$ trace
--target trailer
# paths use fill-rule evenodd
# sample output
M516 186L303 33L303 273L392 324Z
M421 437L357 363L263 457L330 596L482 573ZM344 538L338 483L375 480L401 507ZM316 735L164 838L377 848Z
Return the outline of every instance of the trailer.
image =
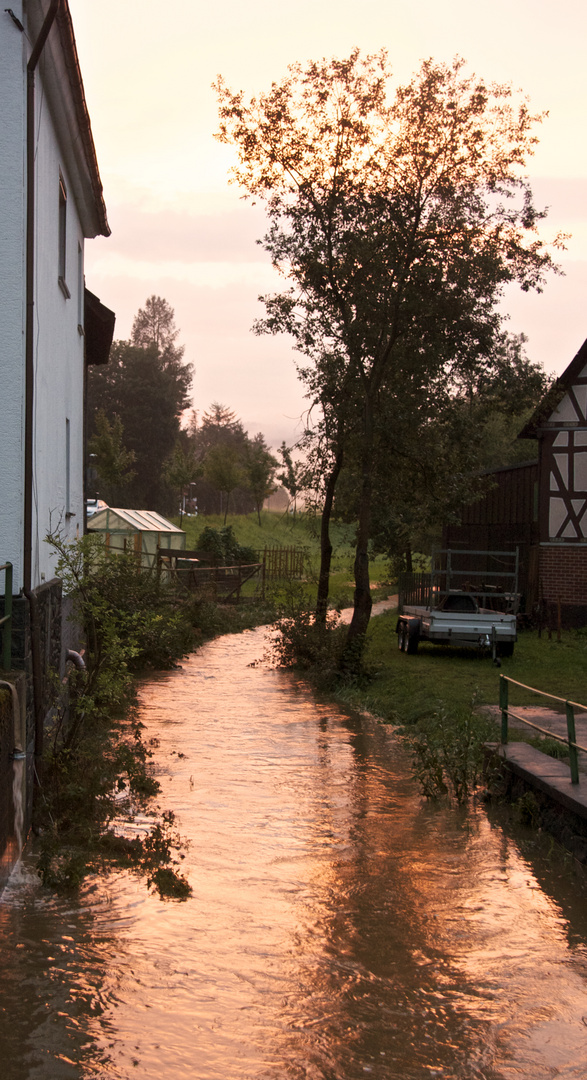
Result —
M433 553L430 575L422 575L402 575L396 628L399 649L409 654L416 654L420 641L429 641L435 644L491 650L494 662L499 663L499 657L512 656L517 638L517 614L520 598L517 590L518 570L518 552L456 551L447 549Z

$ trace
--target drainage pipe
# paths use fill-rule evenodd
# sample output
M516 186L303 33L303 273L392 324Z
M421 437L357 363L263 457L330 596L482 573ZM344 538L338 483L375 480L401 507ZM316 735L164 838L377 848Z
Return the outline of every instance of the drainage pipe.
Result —
M85 661L82 654L73 650L69 649L66 652L65 660L73 663L78 670L86 670L86 666Z
M13 755L26 756L26 729L23 733L23 727L20 700L16 686L12 683L4 680L0 680L0 688L10 690L12 697L13 719L13 733L14 737L13 744L14 748ZM17 723L20 730L17 734Z
M43 705L40 644L40 630L37 599L31 591L32 579L32 521L34 453L34 316L35 248L35 72L49 33L56 17L61 0L51 0L50 6L28 61L27 68L26 137L26 310L25 358L25 440L24 485L23 593L29 603L35 727L35 756L39 772L43 748Z

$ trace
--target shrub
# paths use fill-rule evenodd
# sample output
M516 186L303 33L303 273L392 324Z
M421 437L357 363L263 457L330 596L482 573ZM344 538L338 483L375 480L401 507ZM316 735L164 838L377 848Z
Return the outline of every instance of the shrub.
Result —
M470 708L461 708L450 711L442 704L432 716L421 720L416 734L405 737L414 755L414 770L423 794L428 798L434 799L451 794L459 804L466 802L478 785L484 756L483 744L491 739L495 732L494 721L475 713L473 701Z
M239 543L233 532L232 526L225 526L219 529L206 526L200 534L196 542L197 550L208 553L212 562L216 565L224 565L251 564L257 562L257 553L252 547L244 546Z
M270 658L280 666L302 671L314 682L326 688L337 688L343 685L355 684L368 674L356 665L344 665L347 630L333 612L325 625L316 624L311 595L302 582L288 582L278 607L275 627L278 632L271 640ZM357 655L363 654L360 640L357 644Z

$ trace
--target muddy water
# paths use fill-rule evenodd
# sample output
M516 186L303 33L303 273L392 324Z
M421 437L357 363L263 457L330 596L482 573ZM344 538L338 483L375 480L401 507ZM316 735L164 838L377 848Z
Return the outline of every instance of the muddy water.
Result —
M135 1077L171 1080L321 1080L459 1078L534 1080L587 1076L587 916L580 884L556 857L529 856L480 810L464 814L423 806L409 778L409 766L389 730L371 722L345 718L285 674L250 665L263 651L262 630L212 642L175 671L143 686L142 709L149 737L160 739L157 756L163 804L174 808L191 843L184 864L195 893L188 903L161 903L130 875L91 881L76 901L49 897L36 886L26 857L0 902L0 1076L5 1080L46 1080Z

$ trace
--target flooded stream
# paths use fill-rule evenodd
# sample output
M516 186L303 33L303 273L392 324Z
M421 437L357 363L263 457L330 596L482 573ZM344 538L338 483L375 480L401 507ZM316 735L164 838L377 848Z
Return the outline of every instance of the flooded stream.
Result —
M0 900L0 1075L3 1080L126 1080L131 1077L172 1080L414 1080L538 1080L587 1077L587 914L581 887L559 856L528 856L483 809L460 812L423 804L410 777L409 762L388 727L342 715L285 673L251 665L264 651L264 631L259 630L213 641L174 670L144 684L140 698L147 738L159 739L156 758L162 805L174 809L190 842L183 868L194 890L186 903L162 902L137 879L126 873L89 881L75 900L44 893L36 883L27 854Z

